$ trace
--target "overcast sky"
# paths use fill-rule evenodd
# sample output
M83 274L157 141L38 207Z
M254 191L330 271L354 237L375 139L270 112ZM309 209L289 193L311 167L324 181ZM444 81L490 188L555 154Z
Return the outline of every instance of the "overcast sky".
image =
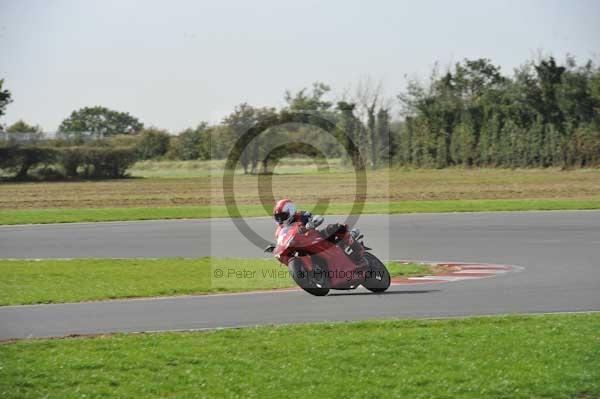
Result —
M300 1L127 1L0 0L0 74L14 99L0 123L9 124L21 118L52 132L72 110L85 106L101 105L133 114L146 124L177 131L205 120L216 122L242 101L259 106L281 106L285 89L299 89L317 80L331 84L339 93L366 75L384 81L388 95L393 96L405 87L406 75L426 77L435 61L444 65L467 58L489 57L507 73L542 50L562 60L568 52L583 61L591 57L598 62L600 50L600 0L528 1Z

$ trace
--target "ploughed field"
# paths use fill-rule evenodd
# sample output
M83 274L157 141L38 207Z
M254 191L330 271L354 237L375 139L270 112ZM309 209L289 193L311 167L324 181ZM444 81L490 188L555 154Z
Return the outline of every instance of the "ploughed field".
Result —
M554 169L509 170L505 169L456 169L428 170L392 169L368 172L366 180L359 184L367 184L367 202L372 203L424 200L518 199L596 199L600 197L600 169L565 171ZM206 175L195 177L152 177L115 180L54 182L0 183L0 209L93 208L149 207L205 206L225 204L222 180L219 175L211 176ZM299 204L313 204L323 197L339 203L353 203L356 191L356 180L353 172L339 171L328 173L302 172L295 171L287 174L235 176L234 189L236 203L244 205L257 205L264 201L269 204L271 194L275 197L286 196L293 198Z

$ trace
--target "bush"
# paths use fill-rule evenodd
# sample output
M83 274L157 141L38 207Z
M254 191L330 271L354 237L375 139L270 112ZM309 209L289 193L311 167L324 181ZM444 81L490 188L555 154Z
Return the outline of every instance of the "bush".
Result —
M0 148L0 168L13 173L16 179L25 179L30 169L39 164L45 164L47 165L55 162L58 157L58 151L55 149L50 147L34 146L20 147L14 146L7 146Z
M168 149L164 157L170 160L177 160L181 159L179 151L180 149L180 140L178 136L172 136L170 139Z
M37 173L37 177L41 179L55 179L62 177L111 178L117 178L125 176L127 170L137 159L137 148L133 146L127 147L115 147L100 143L94 143L93 145L60 147L38 146L21 147L13 145L0 147L0 169L11 174L17 179L23 179L28 176L28 172L36 166L42 166ZM50 165L59 165L58 171Z
M189 129L179 134L176 142L177 148L175 150L179 159L183 160L210 159L210 133L203 125L194 130Z
M134 147L117 147L95 146L82 146L78 147L70 147L61 149L60 163L67 177L73 177L78 176L90 178L117 178L125 176L127 169L137 160L137 149Z
M63 180L65 176L60 169L55 166L49 165L45 165L45 166L36 170L32 172L36 179L44 181L59 180Z
M171 136L165 130L152 129L148 129L141 132L141 137L138 144L137 144L139 159L145 160L160 157L166 154L168 150Z
M569 148L574 153L570 155L572 165L578 167L591 167L600 166L600 131L596 131L590 128L586 129L577 129L570 139Z
M135 147L123 147L121 148L90 148L86 151L86 155L84 159L84 166L86 173L85 177L104 178L116 178L125 176L127 169L137 161L137 151Z
M78 168L84 164L84 149L81 147L67 147L62 149L59 158L59 162L63 169L64 175L67 177L78 177Z
M122 134L113 136L106 140L101 140L105 142L109 142L111 146L118 147L131 147L138 146L141 138L140 135L133 135Z

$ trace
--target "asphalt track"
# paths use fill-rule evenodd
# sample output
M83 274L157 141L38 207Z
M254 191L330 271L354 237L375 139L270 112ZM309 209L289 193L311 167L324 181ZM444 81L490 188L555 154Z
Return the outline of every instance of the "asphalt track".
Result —
M376 254L383 258L497 263L524 266L524 271L499 277L472 281L392 287L386 294L374 295L364 291L338 292L319 298L295 291L96 302L91 303L0 307L0 339L122 332L196 329L319 321L337 321L392 317L413 318L515 313L600 311L600 211L547 212L384 215L363 215L358 223ZM0 258L132 257L265 256L239 233L229 219L208 221L161 221L0 227ZM250 219L249 225L266 238L271 237L273 225L269 219Z

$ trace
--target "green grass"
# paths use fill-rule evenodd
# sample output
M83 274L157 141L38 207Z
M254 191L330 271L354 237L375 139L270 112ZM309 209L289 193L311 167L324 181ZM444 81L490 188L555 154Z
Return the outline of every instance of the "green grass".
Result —
M103 397L138 398L168 397L187 398L221 397L274 398L320 397L468 399L473 398L510 399L528 398L600 398L600 314L595 314L479 317L463 319L408 321L374 321L336 324L328 323L183 333L123 334L90 338L23 341L0 346L0 398L38 398Z
M237 291L286 287L291 285L289 280L281 278L259 279L241 279L237 285L233 279L228 286L212 283L211 269L215 268L245 270L257 270L277 267L277 261L269 259L219 259L206 257L197 259L87 259L31 261L25 260L0 260L0 305L71 302L117 298L163 296Z
M296 286L285 268L274 259L210 258L206 257L195 259L174 258L162 259L84 259L62 260L0 260L0 305L73 302L105 299L215 293L224 292L236 292L291 287ZM433 269L429 265L391 263L390 273L395 276L420 275L431 273Z
M435 273L434 267L428 264L410 263L387 262L386 266L391 276L396 277L410 277L430 275Z
M92 208L74 209L62 208L11 210L0 210L0 225L84 222L148 220L171 219L189 219L229 217L226 206L219 206L191 206L148 208L135 207L127 208ZM558 210L593 210L600 209L600 199L500 199L496 200L486 199L484 200L450 200L428 201L404 201L384 203L366 203L363 210L363 214L387 214L455 212L511 211ZM260 205L239 205L240 215L246 217L269 216L268 212ZM326 209L305 207L318 213L327 214L344 214L350 212L353 204L335 204Z
M126 208L92 208L70 209L59 208L24 210L0 210L0 225L47 223L89 222L112 221L120 221L143 220L201 218L216 217L217 213L212 210L210 206L187 206L183 207L171 207L149 208L140 207Z

